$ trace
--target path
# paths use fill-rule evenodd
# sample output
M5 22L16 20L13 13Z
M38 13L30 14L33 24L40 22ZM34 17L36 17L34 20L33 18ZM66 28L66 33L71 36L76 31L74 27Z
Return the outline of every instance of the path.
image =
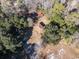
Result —
M57 45L56 46L51 44L47 44L45 47L39 48L38 49L38 54L40 57L40 59L51 59L55 57L55 58L62 59L79 59L78 56L79 58L79 49L77 49L72 46L70 46L63 43L65 42L62 41ZM33 28L32 35L28 42L32 44L34 43L40 45L40 47L42 43L42 39L41 39L43 32L44 34L44 29L40 27L40 22L42 22L46 24L47 24L46 21L47 23L47 19L44 15L43 17L39 19L37 23L35 24ZM54 55L56 56L49 57L50 54Z

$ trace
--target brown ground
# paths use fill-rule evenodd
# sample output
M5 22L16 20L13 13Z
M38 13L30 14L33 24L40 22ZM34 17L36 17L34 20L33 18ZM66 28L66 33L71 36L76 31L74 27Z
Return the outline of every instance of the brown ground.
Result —
M35 43L39 41L40 41L41 37L44 31L42 26L41 28L40 22L45 22L43 23L47 24L47 18L48 17L44 16L40 18L36 24L35 22L35 25L33 27L32 35L30 39L29 40L30 43Z
M39 52L40 58L40 59L46 59L47 55L53 53L56 55L57 55L58 59L79 59L79 49L77 49L74 47L72 46L74 45L66 45L63 41L63 39L58 45L54 45L50 44L45 45L43 48L39 49L38 54ZM41 28L39 23L42 21L45 23L48 24L46 23L47 19L44 15L42 18L40 18L38 22L34 25L33 29L33 33L29 41L31 43L37 43L42 40L41 37L44 31L43 28ZM43 58L41 58L41 57L42 57Z

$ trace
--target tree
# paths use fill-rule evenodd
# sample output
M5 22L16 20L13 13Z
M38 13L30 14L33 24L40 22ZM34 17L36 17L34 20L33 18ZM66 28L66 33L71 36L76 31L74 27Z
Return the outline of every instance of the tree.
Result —
M3 17L5 18L1 17L0 20L0 52L1 50L4 54L4 52L7 53L8 53L7 50L11 52L16 53L17 52L17 48L23 47L22 46L22 40L24 36L25 30L28 26L28 24L26 20L22 17L23 18L20 18L16 15L14 15L10 17ZM3 12L0 13L1 14L3 14Z
M70 37L72 36L70 35L73 35L78 29L76 27L75 23L72 21L67 21L63 16L62 18L63 14L62 16L63 12L62 13L63 9L64 9L62 4L57 2L57 5L56 3L52 9L52 16L49 18L50 22L47 26L46 24L44 35L43 37L46 42L50 43L51 42L55 44L57 43L62 39L66 39ZM60 7L60 8L59 9L59 7Z

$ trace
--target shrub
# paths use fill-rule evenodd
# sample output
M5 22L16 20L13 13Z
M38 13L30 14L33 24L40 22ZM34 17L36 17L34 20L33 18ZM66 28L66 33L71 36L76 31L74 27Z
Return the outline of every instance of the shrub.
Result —
M0 18L0 48L1 46L0 51L4 52L5 50L6 54L8 49L10 52L17 52L17 48L20 47L18 48L22 47L22 40L24 36L25 30L28 26L28 22L23 18L18 18L18 16L16 15L13 16L5 18ZM1 13L0 12L0 14L1 14Z
M44 39L46 39L46 41L56 43L60 41L61 39L65 38L66 39L70 37L72 35L73 35L76 30L77 30L75 24L72 22L67 21L63 19L60 15L55 15L52 19L51 17L52 21L47 25L46 26L45 28Z
M68 39L69 42L70 39L67 38L70 38L72 34L73 35L78 29L76 27L75 23L72 21L67 20L63 17L62 13L63 15L64 6L60 3L56 2L57 4L56 3L52 9L52 15L53 16L49 17L50 22L47 26L46 24L44 35L43 37L46 42L50 43L51 42L55 44L59 42L61 39Z

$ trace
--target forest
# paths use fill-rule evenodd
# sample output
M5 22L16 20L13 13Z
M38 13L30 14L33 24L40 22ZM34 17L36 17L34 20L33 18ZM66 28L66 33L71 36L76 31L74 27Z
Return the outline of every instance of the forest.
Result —
M0 0L0 59L79 59L79 0Z

